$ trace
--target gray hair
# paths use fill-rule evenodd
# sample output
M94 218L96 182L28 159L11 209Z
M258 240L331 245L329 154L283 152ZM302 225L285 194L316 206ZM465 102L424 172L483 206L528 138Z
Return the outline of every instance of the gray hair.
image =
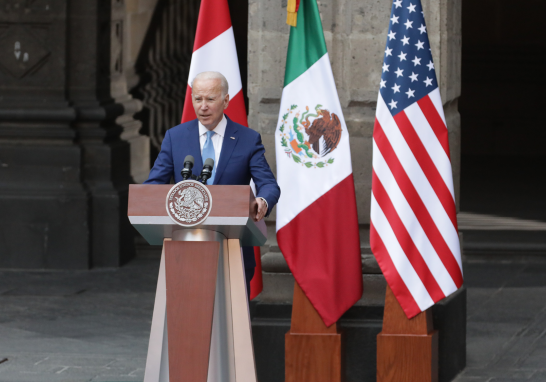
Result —
M194 79L192 80L191 85L191 86L193 90L193 85L196 80L213 80L217 79L221 81L222 95L223 96L225 96L229 91L229 86L227 80L224 75L223 76L220 72L212 71L205 71L207 72L202 72L196 75Z

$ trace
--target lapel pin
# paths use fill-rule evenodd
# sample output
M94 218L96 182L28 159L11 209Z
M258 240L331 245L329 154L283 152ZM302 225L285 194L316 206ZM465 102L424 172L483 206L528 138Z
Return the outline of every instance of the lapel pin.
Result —
M235 140L235 137L229 137L234 140Z

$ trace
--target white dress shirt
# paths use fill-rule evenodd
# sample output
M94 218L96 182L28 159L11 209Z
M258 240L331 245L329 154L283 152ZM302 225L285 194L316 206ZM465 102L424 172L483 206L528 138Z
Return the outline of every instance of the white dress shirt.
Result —
M224 114L223 117L216 127L212 130L216 133L211 137L215 152L215 159L214 167L218 168L220 156L226 129L227 124L227 120ZM198 121L199 131L199 137L201 153L206 142L208 129ZM265 202L267 209L268 207L268 203L263 197L259 197ZM253 193L256 193L255 189Z
M212 130L216 133L211 137L215 153L214 163L214 167L218 168L220 156L227 124L227 120L224 114L222 118L218 125ZM209 131L205 126L198 122L199 128L199 137L201 153L206 142L207 136L207 131Z

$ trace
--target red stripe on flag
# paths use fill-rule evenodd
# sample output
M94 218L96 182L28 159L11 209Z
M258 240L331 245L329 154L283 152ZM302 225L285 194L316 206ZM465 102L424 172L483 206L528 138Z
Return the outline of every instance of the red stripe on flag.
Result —
M397 271L384 244L376 230L372 222L370 222L370 241L371 249L390 287L408 318L412 318L421 312L411 293Z
M373 137L377 145L401 190L417 218L420 224L439 257L449 273L457 287L461 287L463 280L462 273L456 260L454 255L445 241L443 237L404 169L383 130L378 120L376 118Z
M448 132L447 128L444 122L433 103L429 95L427 95L419 100L417 103L435 134L438 140L442 146L448 157L450 159L450 154Z
M259 246L254 247L254 252L256 264L254 276L251 280L250 285L250 295L249 299L252 300L256 297L262 292L263 288L263 278L262 274L261 255L261 251Z
M277 232L278 244L296 280L327 326L336 322L346 310L350 308L363 294L359 231L353 175L351 174L306 208Z
M374 171L372 172L373 179L373 193L380 207L387 219L403 251L427 290L429 294L435 302L445 298L445 296L428 266L424 260L422 255L405 227L396 210L384 187Z
M193 50L194 52L228 29L232 26L228 4L227 0L202 0L201 2Z
M241 89L230 101L228 107L225 111L225 113L231 120L244 126L248 127L248 124L246 110L244 99L243 91Z
M419 165L425 175L448 215L454 226L457 230L457 224L455 204L454 198L425 147L416 132L413 126L407 117L406 113L403 111L393 117L400 131L404 137L408 145Z
M182 123L183 123L196 119L197 117L194 110L192 102L191 93L192 89L189 84L187 87L186 94L185 98L181 122Z

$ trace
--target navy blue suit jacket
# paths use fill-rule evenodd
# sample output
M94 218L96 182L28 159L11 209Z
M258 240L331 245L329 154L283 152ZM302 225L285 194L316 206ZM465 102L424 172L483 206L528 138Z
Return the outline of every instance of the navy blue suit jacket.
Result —
M280 189L265 158L265 149L262 143L260 134L251 129L231 121L226 115L227 123L219 160L219 165L216 170L214 185L249 185L252 178L256 186L257 197L262 197L267 201L268 207L267 216L276 204L280 196ZM168 130L162 143L161 149L148 178L144 183L149 184L168 184L173 176L175 183L182 181L181 172L186 155L192 155L195 160L192 174L200 175L203 165L199 137L198 119L191 121L178 125ZM244 263L247 268L256 266L252 247L243 247Z

